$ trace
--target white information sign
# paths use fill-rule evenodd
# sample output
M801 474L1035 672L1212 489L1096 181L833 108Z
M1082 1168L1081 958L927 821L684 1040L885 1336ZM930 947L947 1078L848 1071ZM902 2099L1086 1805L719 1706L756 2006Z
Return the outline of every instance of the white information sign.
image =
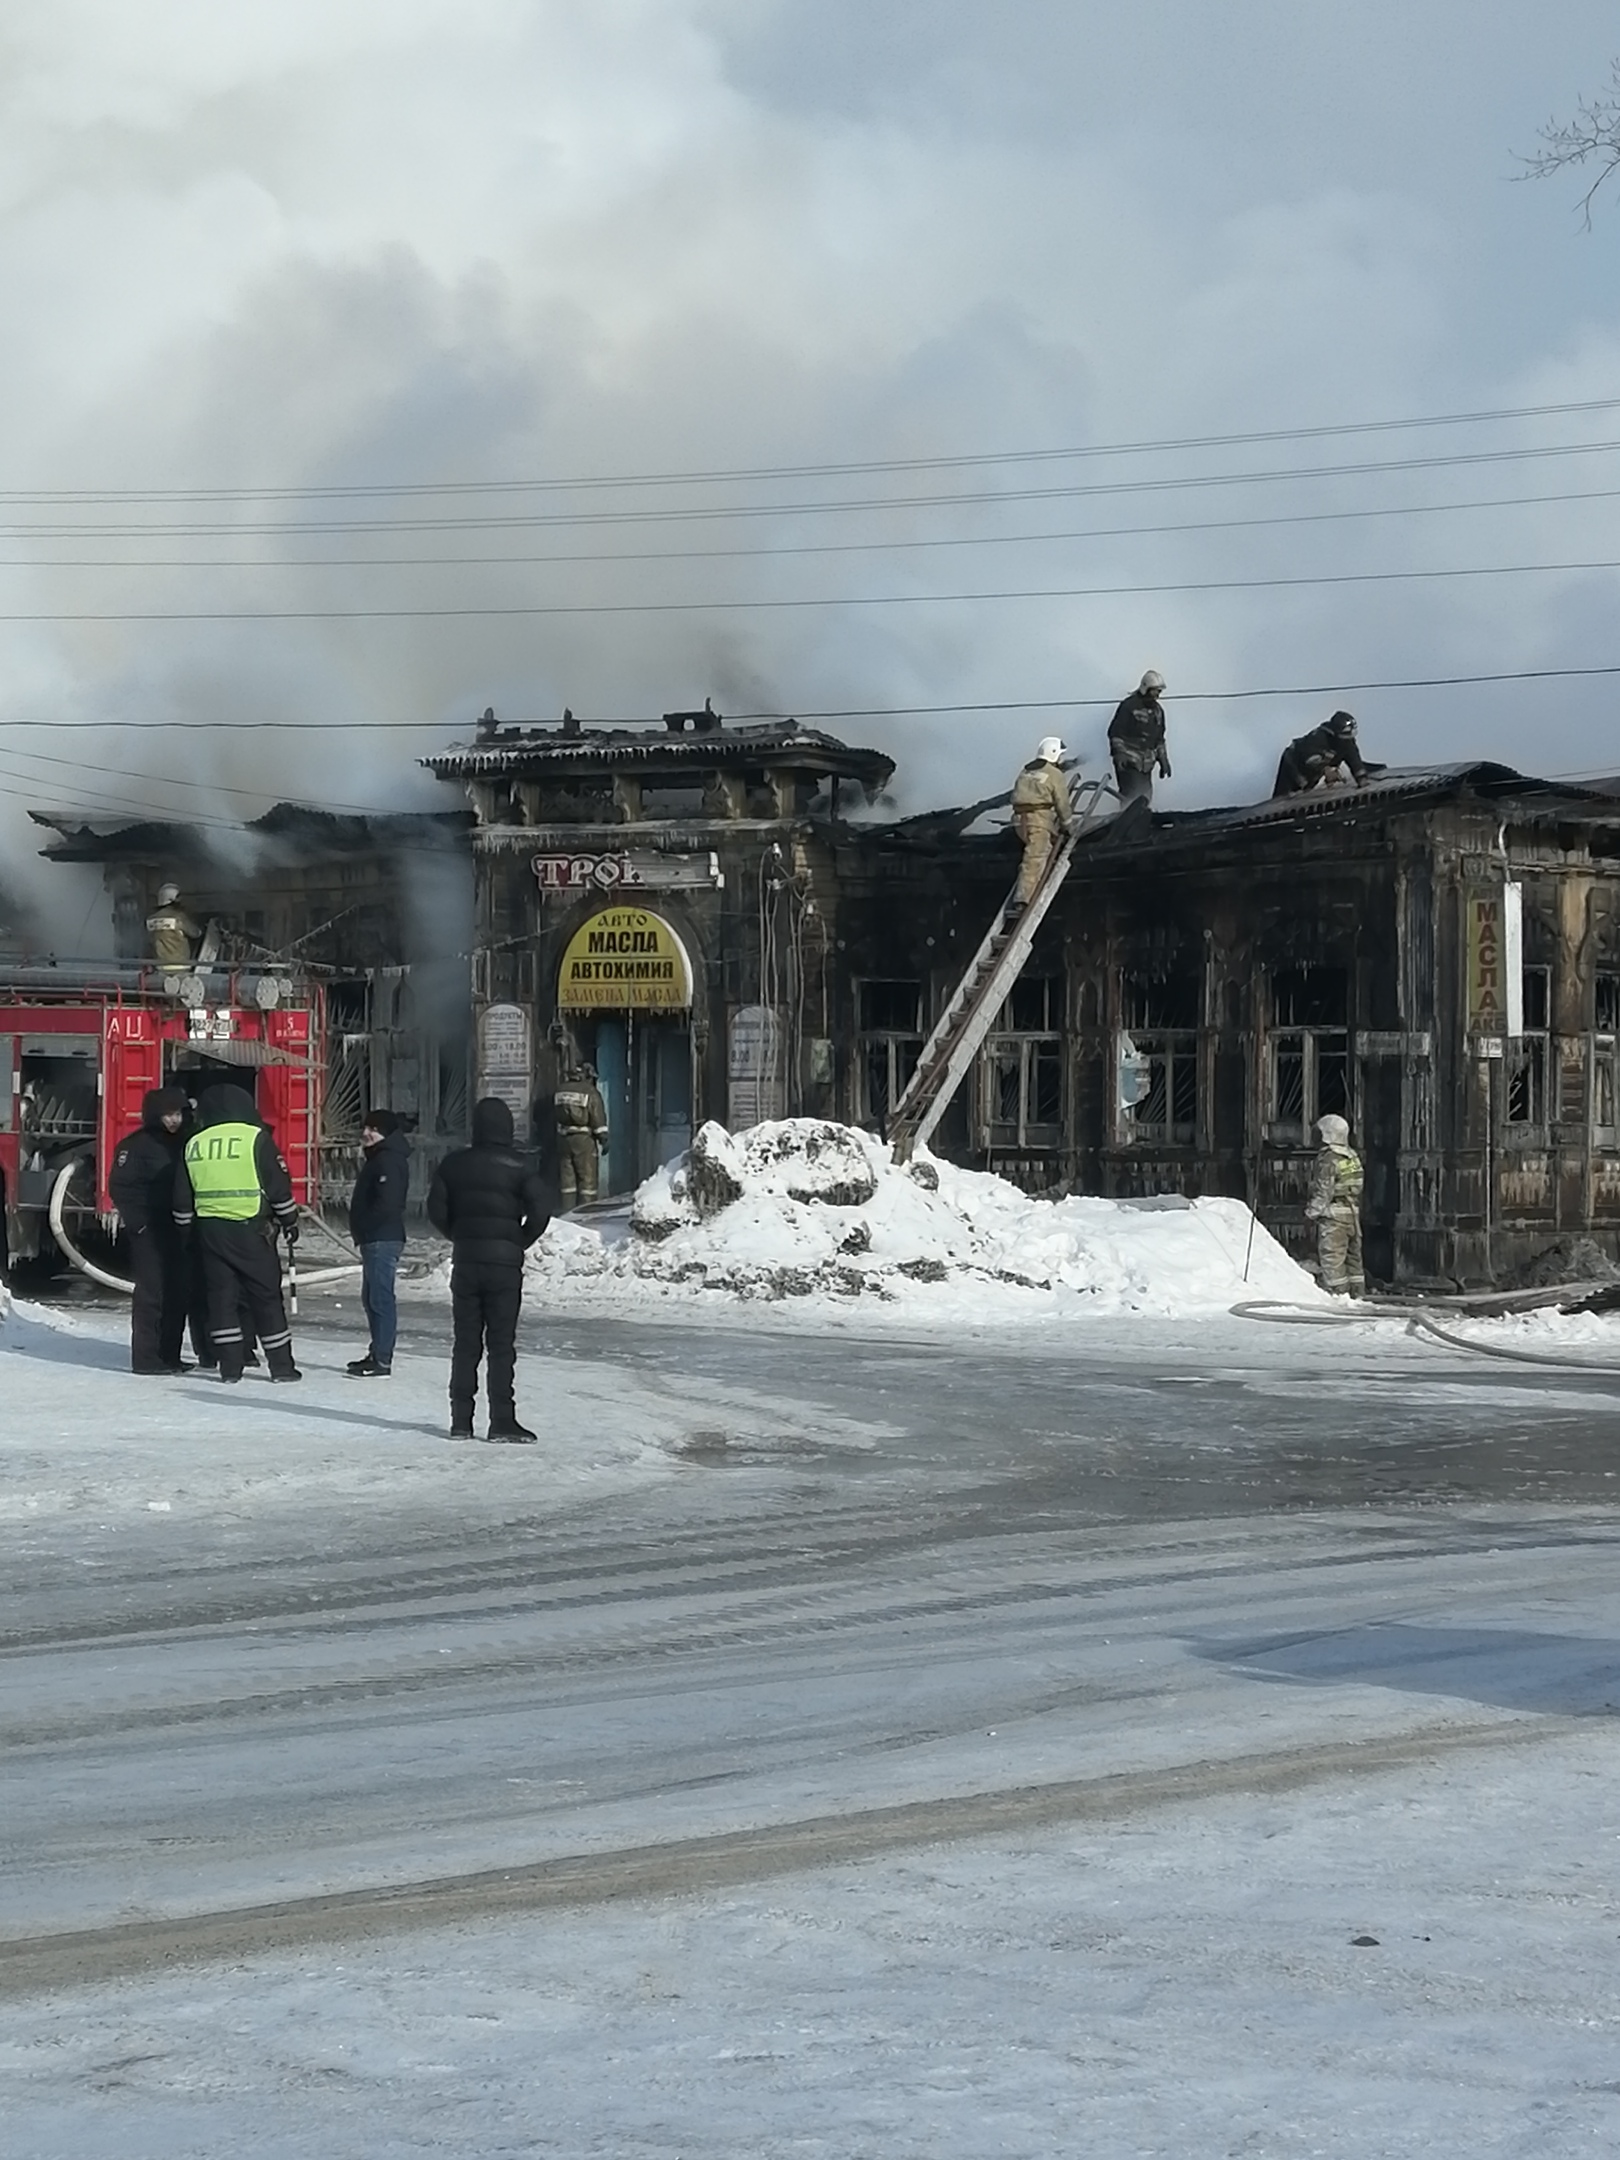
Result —
M731 1015L728 1066L728 1126L733 1133L785 1115L785 1031L777 1010L759 1005L740 1008Z

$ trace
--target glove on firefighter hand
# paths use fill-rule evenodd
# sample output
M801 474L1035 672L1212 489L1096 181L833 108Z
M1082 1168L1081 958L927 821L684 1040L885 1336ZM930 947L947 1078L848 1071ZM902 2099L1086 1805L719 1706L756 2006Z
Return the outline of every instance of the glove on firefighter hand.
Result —
M281 1222L282 1234L286 1243L290 1247L297 1243L300 1235L300 1226L295 1218Z

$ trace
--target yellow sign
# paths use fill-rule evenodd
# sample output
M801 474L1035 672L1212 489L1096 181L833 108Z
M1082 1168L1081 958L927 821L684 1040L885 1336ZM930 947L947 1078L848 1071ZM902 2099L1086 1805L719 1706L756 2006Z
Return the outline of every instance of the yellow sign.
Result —
M611 908L589 918L571 938L562 958L557 1002L561 1009L685 1009L692 1001L691 965L681 940L665 919L641 908Z

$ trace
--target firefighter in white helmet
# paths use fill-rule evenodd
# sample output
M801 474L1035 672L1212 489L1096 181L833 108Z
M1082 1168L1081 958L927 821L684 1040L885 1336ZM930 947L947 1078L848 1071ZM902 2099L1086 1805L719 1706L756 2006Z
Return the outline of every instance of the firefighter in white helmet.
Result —
M1319 1269L1322 1287L1334 1294L1365 1295L1361 1227L1361 1209L1364 1175L1361 1157L1349 1144L1349 1125L1343 1117L1330 1112L1317 1120L1316 1129L1321 1145L1315 1161L1305 1215L1317 1225Z
M1166 681L1156 669L1145 671L1138 688L1119 703L1108 729L1108 741L1115 772L1117 789L1122 808L1139 799L1151 804L1155 772L1166 779L1172 774L1166 747L1166 721L1160 700Z
M179 886L170 880L159 887L157 910L146 918L146 928L150 937L152 954L163 973L168 987L173 989L180 978L192 968L194 955L203 935L202 929L183 908Z
M1066 752L1060 737L1047 736L1038 743L1035 755L1020 771L1012 792L1012 825L1024 849L1010 914L1022 913L1037 889L1059 837L1071 831L1074 819L1068 784L1061 769Z

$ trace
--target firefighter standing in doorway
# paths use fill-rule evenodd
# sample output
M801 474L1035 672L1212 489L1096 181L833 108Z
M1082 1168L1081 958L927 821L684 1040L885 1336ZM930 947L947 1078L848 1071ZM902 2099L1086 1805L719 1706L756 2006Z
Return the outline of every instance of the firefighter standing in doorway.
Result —
M599 1157L610 1141L606 1109L594 1069L585 1062L569 1063L554 1098L558 1143L561 1201L564 1212L597 1199L599 1186Z
M1075 819L1068 786L1061 769L1066 749L1058 736L1048 736L1039 743L1034 757L1020 771L1012 792L1012 826L1024 849L1014 896L1007 913L1020 914L1034 895L1059 839L1071 831Z
M1315 1161L1305 1215L1317 1225L1319 1268L1322 1287L1331 1293L1365 1296L1360 1212L1365 1174L1360 1156L1349 1144L1349 1127L1344 1117L1330 1113L1318 1118L1316 1130L1322 1144Z

